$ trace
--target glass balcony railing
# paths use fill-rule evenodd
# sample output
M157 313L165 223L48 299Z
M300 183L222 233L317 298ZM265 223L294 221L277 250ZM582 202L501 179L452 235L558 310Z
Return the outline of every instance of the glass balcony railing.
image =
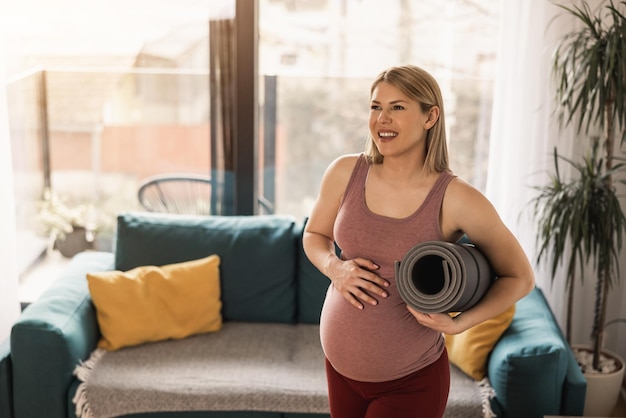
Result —
M143 179L153 175L171 172L207 174L210 170L209 81L207 73L199 71L107 71L53 70L32 72L9 82L7 92L16 199L16 209L21 271L47 244L47 225L40 218L40 206L44 190L50 188L69 207L87 207L85 223L94 234L96 247L113 232L117 212L138 209L137 189ZM111 240L104 240L106 250Z
M8 83L8 97L20 254L24 268L48 245L48 232L41 221L41 200L45 189L50 189L70 208L81 208L95 248L109 250L117 213L126 210L142 210L136 194L143 180L156 175L184 173L210 176L212 171L209 74L201 71L84 71L73 69L51 69L31 72ZM256 152L256 179L257 212L290 214L301 220L308 215L318 191L321 178L329 163L341 154L363 151L366 139L370 78L260 76L259 138L249 152ZM453 171L480 188L485 186L492 85L490 80L453 79L442 81L448 106L446 118Z

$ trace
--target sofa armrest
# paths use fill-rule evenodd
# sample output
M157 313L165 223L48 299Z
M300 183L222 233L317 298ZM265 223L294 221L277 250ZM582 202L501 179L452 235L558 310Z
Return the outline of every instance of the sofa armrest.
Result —
M29 305L12 328L11 337L11 352L13 372L13 393L15 418L39 417L64 418L68 416L66 399L69 387L74 378L73 371L78 361L86 359L95 348L99 337L96 315L89 293L86 277L87 272L111 270L114 264L113 254L101 252L84 252L74 257L59 279L35 302Z
M13 407L12 384L12 367L10 353L10 340L7 338L0 346L0 417L13 418Z
M536 288L528 295L517 303L516 313L512 323L492 351L488 361L488 377L496 393L496 400L505 412L506 418L541 418L545 415L560 415L564 406L564 396L579 396L580 386L570 387L567 380L569 375L577 382L571 362L573 355L540 289ZM581 412L576 404L568 403L567 406L574 416Z

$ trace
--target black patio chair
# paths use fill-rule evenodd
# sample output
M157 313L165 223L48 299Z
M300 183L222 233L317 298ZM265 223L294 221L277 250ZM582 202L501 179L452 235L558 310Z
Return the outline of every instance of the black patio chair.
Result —
M205 175L184 174L169 174L150 177L143 181L138 190L138 199L142 207L147 211L178 214L201 215L212 215L211 201L213 186L211 178Z

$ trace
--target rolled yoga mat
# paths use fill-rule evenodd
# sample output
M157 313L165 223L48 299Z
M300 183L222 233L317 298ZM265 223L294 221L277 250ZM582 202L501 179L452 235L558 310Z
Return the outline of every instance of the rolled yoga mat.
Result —
M484 295L495 279L495 275L486 257L472 244L453 243L441 241L428 241L419 244L409 250L400 262L396 262L395 268L396 282L401 297L410 306L419 312L432 313L462 312L474 306Z

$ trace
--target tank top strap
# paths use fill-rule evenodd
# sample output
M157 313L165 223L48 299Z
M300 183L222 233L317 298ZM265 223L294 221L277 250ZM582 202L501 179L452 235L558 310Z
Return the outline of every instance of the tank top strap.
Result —
M456 176L449 171L443 171L438 177L430 191L427 197L422 206L422 211L433 211L433 213L439 214L442 206L444 195L449 184ZM438 220L438 214L436 219Z
M367 160L365 154L360 154L358 158L345 190L341 206L343 206L348 201L356 203L360 202L364 202L365 185L369 170L370 165ZM438 177L420 208L416 213L427 211L431 211L438 214L442 205L444 195L447 187L451 180L456 177L451 171L444 171ZM438 215L434 219L438 220Z
M357 199L363 195L366 181L369 170L369 165L364 154L360 154L358 158L348 183L345 190L342 202L349 200Z

